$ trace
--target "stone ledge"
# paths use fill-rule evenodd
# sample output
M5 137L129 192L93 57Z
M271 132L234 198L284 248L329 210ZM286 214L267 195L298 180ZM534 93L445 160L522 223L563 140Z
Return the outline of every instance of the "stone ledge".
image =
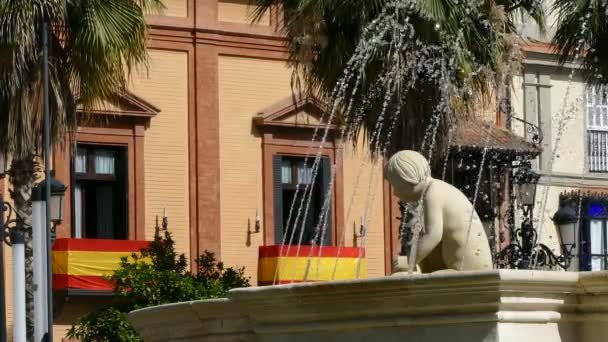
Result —
M525 341L535 325L540 335L534 341L559 341L594 342L608 336L608 328L588 323L608 320L608 272L567 272L495 270L480 272L459 272L387 277L359 280L296 284L230 290L226 298L173 304L138 310L129 314L129 319L146 341L169 341L187 339L210 341L269 341L319 339L321 335L325 341L342 340L354 330L364 331L365 335L391 340L406 333L421 337L419 341L430 341L459 331L467 333L453 341ZM583 336L577 332L586 330L599 330ZM428 327L439 327L430 332Z

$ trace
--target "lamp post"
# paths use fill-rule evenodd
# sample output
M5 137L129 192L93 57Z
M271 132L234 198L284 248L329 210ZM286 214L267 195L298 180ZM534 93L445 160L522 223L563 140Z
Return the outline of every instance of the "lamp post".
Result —
M5 295L4 261L4 242L5 238L4 219L3 210L0 215L0 292L0 342L6 342L7 340L6 312ZM0 182L3 182L6 174L6 168L7 159L5 153L0 153ZM2 205L3 201L1 194L0 195L0 205Z
M53 265L48 258L47 253L42 253L45 249L47 238L47 233L46 224L47 220L46 209L46 199L45 192L47 185L47 179L45 179L35 186L32 191L32 233L34 253L34 282L37 286L37 290L34 295L34 306L36 309L34 313L35 326L34 335L36 341L41 341L49 329L48 314L49 316L49 300L53 298L48 298L49 288L52 290L52 283L47 279L48 265ZM54 226L61 222L63 214L63 205L65 188L64 184L57 180L54 176L54 172L50 172L50 179L51 198L50 203L50 221ZM51 244L54 244L54 231L52 228L50 235Z
M517 269L529 269L535 266L543 267L545 266L554 267L558 266L567 271L572 258L571 251L574 245L575 233L576 228L572 221L571 211L561 213L553 217L557 225L562 224L559 228L562 238L562 244L563 254L558 256L546 245L538 242L538 234L533 224L533 211L536 195L536 188L540 175L533 171L529 161L520 162L518 169L513 178L514 189L517 200L522 209L524 217L520 228L515 229L514 233L515 239L497 255L498 263ZM569 248L564 248L566 243Z
M521 266L526 269L530 266L533 248L536 243L537 237L536 231L533 226L533 209L535 204L537 183L540 177L537 173L532 170L529 160L521 163L513 179L513 183L515 187L516 197L518 202L522 208L524 217L519 234L521 238L522 249L521 258ZM516 231L516 236L518 235Z
M48 318L52 316L52 296L48 293L52 294L52 261L51 256L47 253L43 253L48 242L52 246L55 240L54 227L62 221L63 217L63 210L65 191L65 185L55 178L55 174L51 171L49 174L51 178L46 178L32 189L32 233L34 248L34 281L38 289L35 293L34 297L35 317L34 336L36 341L42 340L45 333L49 333L49 338L53 328L52 321ZM47 206L46 193L47 187L50 188L50 199L47 212ZM47 229L47 222L51 223L51 229ZM49 217L46 213L50 213Z
M9 243L12 247L12 264L13 286L13 341L20 342L26 340L26 315L25 282L25 258L24 243L25 238L23 230L16 229L16 219L10 219L14 211L11 205L3 200L2 195L0 195L0 287L1 291L0 302L0 341L5 342L7 338L6 315L6 300L4 270L5 269L4 258L4 242ZM0 181L3 181L7 172L7 159L6 155L0 153ZM7 236L10 236L10 242L7 241Z
M552 219L560 234L561 240L561 246L563 255L567 264L566 269L568 268L573 257L573 251L577 245L577 240L579 221L579 216L576 208L574 204L571 202L559 207Z

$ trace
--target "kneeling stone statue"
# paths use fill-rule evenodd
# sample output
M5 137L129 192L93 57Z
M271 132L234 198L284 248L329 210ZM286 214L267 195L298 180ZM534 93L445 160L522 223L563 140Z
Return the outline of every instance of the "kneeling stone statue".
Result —
M423 228L420 234L416 248L416 261L422 273L428 273L443 270L483 270L492 268L492 260L488 240L483 226L471 203L463 193L452 185L431 177L429 162L422 155L415 151L405 150L397 153L390 158L385 170L385 177L394 189L394 193L402 201L406 203L418 203L421 209L416 211L422 216L412 219L417 222L419 220ZM407 257L399 257L397 264L397 271L408 271Z

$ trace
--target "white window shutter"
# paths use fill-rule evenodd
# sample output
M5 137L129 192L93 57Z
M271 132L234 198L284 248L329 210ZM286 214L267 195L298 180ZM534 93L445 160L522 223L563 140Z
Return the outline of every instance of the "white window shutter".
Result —
M588 169L592 172L608 172L608 89L603 86L601 87L587 87L586 109L587 131L587 149Z

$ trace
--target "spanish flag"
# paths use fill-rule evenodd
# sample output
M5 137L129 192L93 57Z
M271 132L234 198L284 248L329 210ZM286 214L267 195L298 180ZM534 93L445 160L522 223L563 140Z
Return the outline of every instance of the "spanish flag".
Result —
M258 276L258 285L282 284L296 282L339 280L366 278L366 268L365 249L356 247L304 246L288 246L275 245L259 247Z
M95 239L57 239L53 247L52 255L53 289L76 289L106 291L112 291L112 285L103 279L103 275L110 275L119 267L121 257L140 252L140 250L149 246L149 241L119 240Z

